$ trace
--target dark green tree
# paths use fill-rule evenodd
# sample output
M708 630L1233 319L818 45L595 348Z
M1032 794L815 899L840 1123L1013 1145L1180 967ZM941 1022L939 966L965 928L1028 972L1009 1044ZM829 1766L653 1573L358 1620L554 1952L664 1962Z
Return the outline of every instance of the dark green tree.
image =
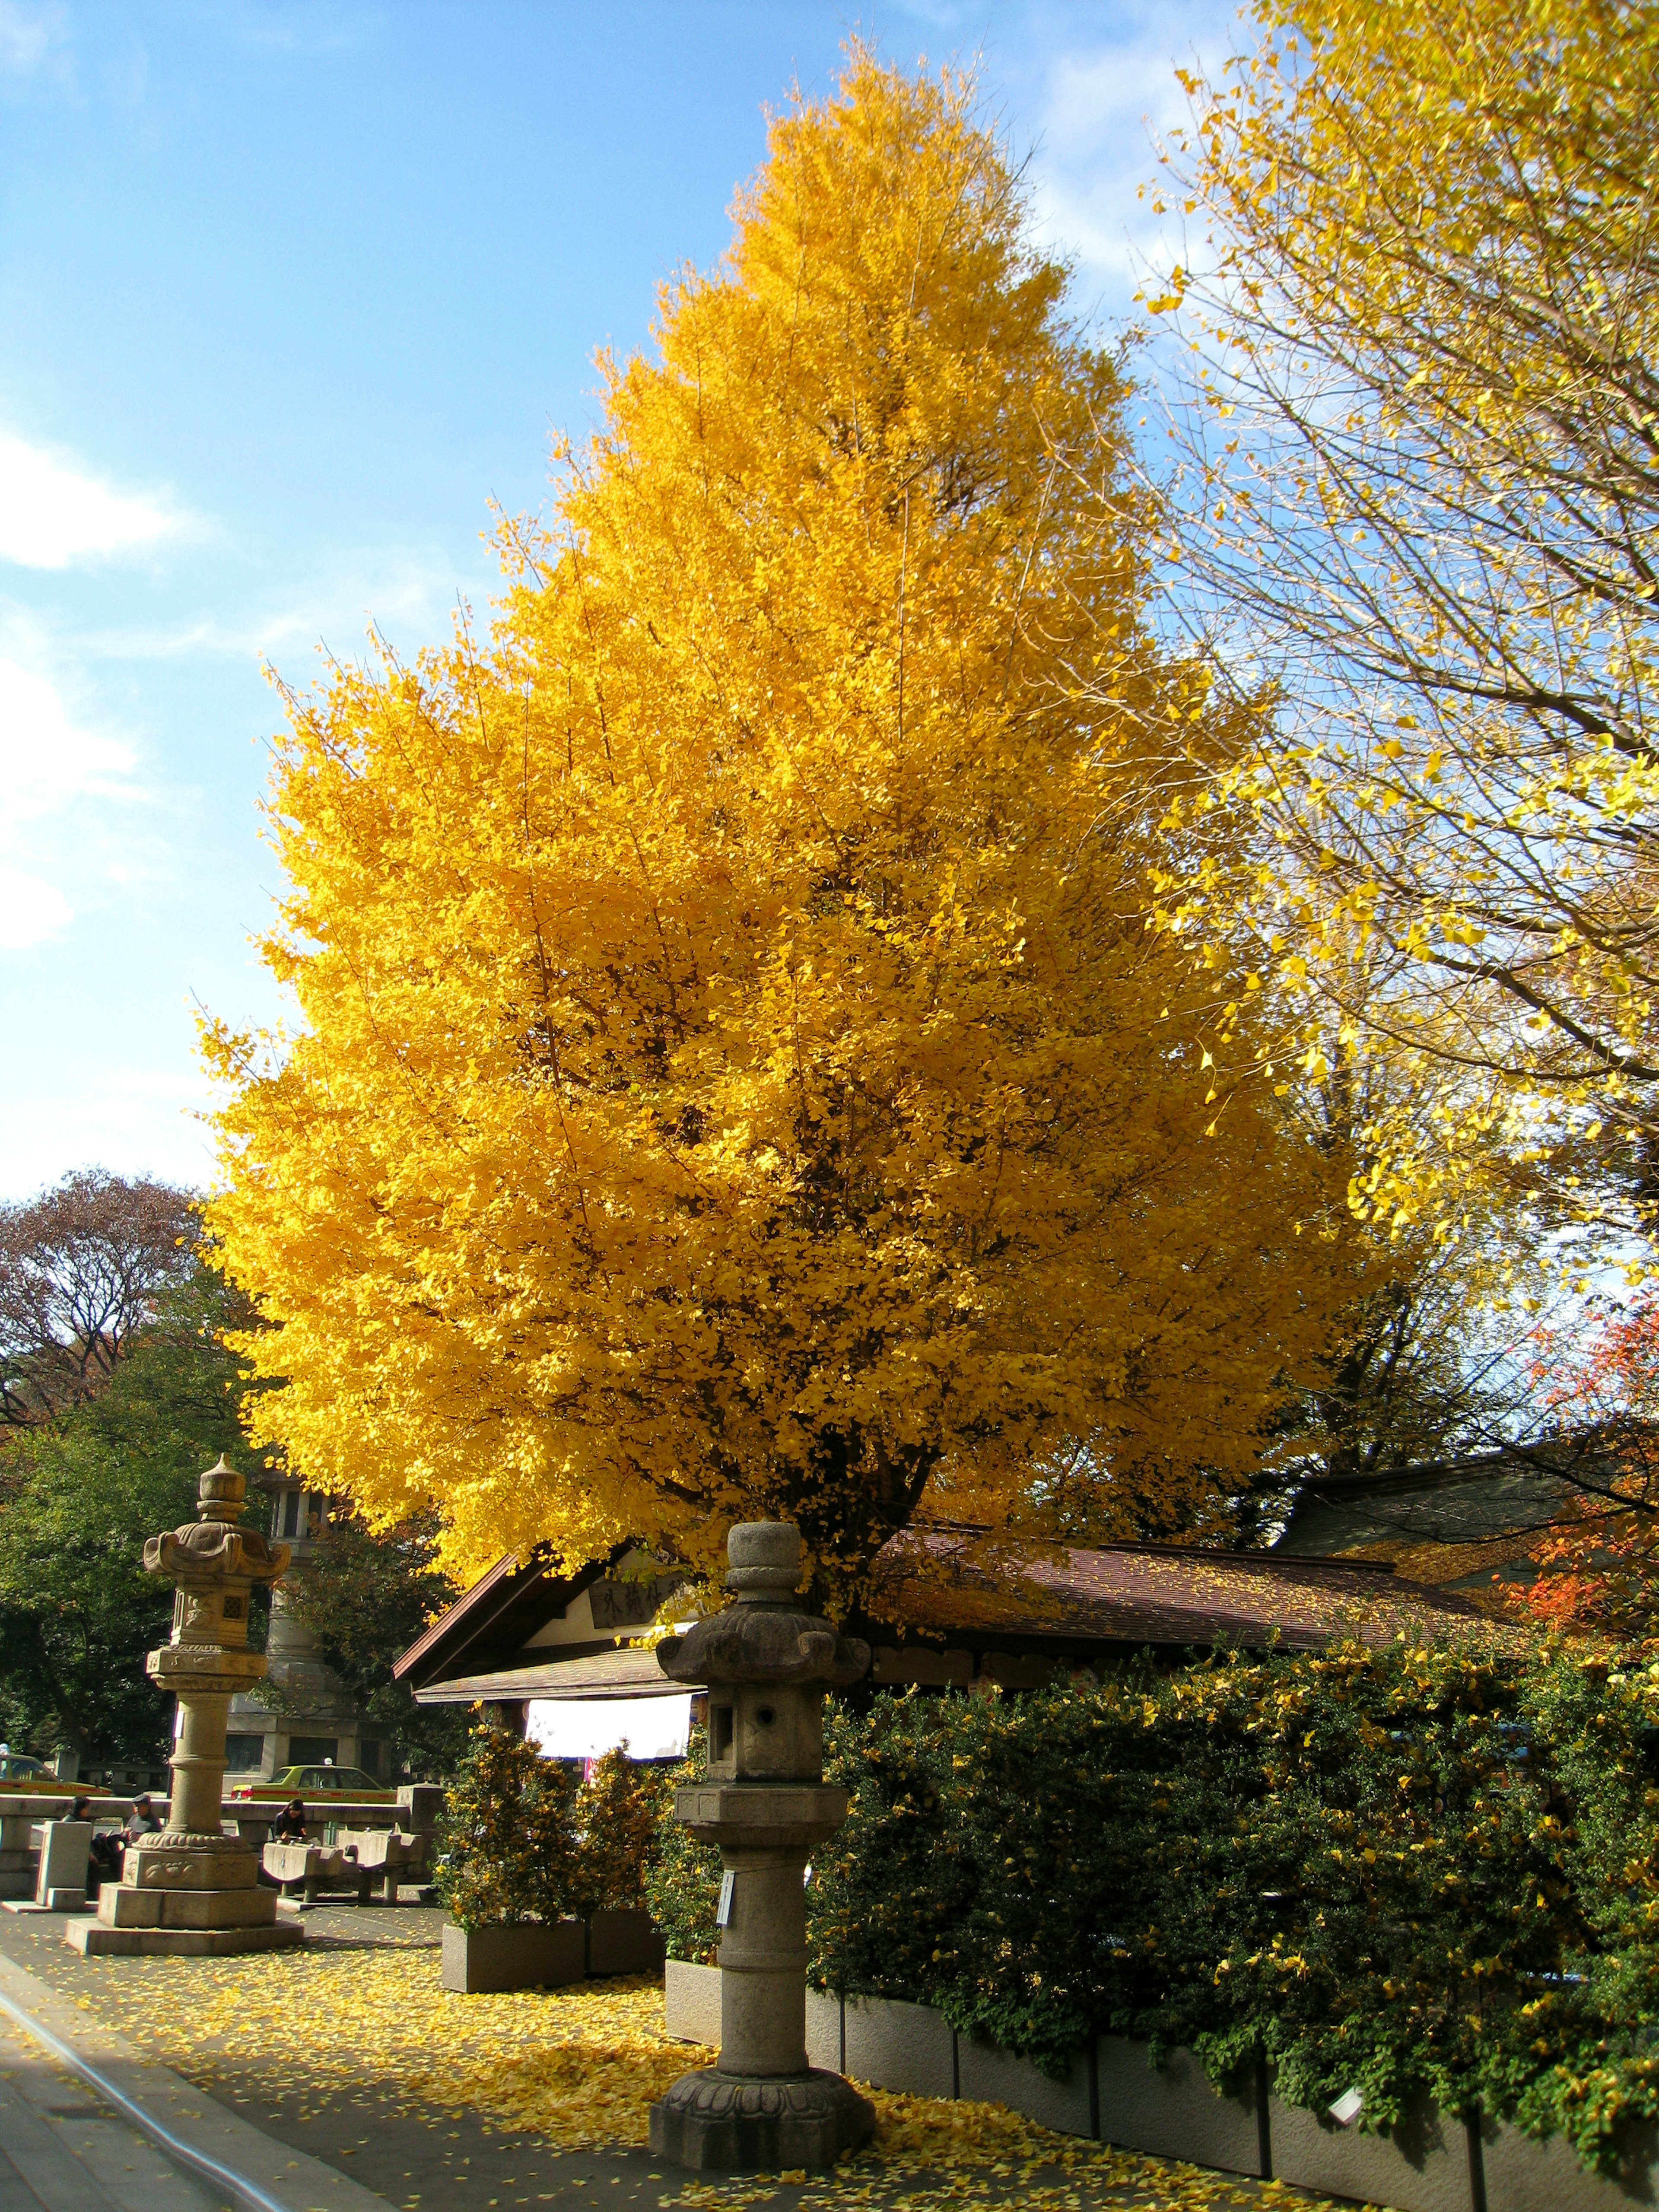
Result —
M141 1553L145 1538L194 1516L197 1476L222 1454L246 1465L236 1409L245 1383L239 1364L222 1345L222 1330L246 1320L236 1294L194 1261L179 1283L161 1289L101 1389L42 1425L9 1431L0 1450L0 1733L15 1746L46 1753L66 1744L88 1761L152 1754L165 1741L169 1701L145 1679L144 1653L168 1634L173 1591L143 1572Z

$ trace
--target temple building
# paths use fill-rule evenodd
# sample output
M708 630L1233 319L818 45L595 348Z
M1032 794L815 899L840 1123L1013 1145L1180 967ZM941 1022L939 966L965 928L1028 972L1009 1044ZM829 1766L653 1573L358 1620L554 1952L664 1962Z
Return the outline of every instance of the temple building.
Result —
M975 1529L933 1526L893 1538L878 1559L867 1603L840 1626L872 1650L868 1675L844 1693L854 1702L883 1688L912 1686L942 1691L1034 1688L1068 1674L1096 1677L1148 1650L1176 1662L1216 1648L1319 1650L1338 1636L1382 1644L1397 1636L1490 1632L1491 1620L1466 1594L1428 1587L1396 1572L1391 1563L1151 1544L1011 1547ZM631 1546L574 1574L560 1574L543 1554L503 1559L436 1620L393 1668L421 1704L477 1704L499 1724L519 1729L551 1755L589 1758L624 1742L633 1757L672 1757L684 1749L693 1698L639 1642L644 1626L690 1602L684 1579Z

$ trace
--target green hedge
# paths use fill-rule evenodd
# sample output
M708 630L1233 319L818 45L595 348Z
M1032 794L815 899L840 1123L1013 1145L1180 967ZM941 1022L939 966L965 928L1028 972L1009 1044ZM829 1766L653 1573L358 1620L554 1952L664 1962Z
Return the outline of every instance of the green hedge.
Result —
M1621 2117L1659 2115L1658 1664L1621 1665L1579 1649L1387 1650L1215 1662L1022 1698L883 1697L866 1717L831 1712L825 1770L852 1792L850 1819L814 1871L808 1917L814 1978L823 1986L937 2005L954 2025L1057 2068L1091 2034L1109 2031L1194 2046L1216 2079L1258 2052L1277 2068L1280 2094L1314 2108L1358 2086L1370 2125L1389 2122L1419 2091L1453 2113L1480 2106L1540 2134L1565 2132L1591 2163L1607 2164ZM674 1956L713 1955L713 1856L665 1827L648 1884Z

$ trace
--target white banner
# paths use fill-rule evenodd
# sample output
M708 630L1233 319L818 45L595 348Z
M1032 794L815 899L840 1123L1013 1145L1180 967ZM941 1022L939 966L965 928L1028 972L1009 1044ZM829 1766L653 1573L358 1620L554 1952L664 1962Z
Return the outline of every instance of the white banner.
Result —
M527 1707L526 1737L544 1756L588 1759L623 1747L634 1760L685 1757L689 1747L692 1695L689 1692L637 1698L531 1700Z

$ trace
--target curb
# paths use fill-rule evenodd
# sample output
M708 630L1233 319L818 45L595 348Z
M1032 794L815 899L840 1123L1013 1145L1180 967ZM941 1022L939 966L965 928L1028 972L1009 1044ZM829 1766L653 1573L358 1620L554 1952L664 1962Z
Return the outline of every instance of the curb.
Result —
M388 2202L320 2160L282 2144L216 2104L209 2093L195 2088L171 2069L141 2056L122 2039L93 2021L76 2005L9 1959L0 1956L0 2009L40 2042L179 2164L232 2194L252 2212L388 2212Z

